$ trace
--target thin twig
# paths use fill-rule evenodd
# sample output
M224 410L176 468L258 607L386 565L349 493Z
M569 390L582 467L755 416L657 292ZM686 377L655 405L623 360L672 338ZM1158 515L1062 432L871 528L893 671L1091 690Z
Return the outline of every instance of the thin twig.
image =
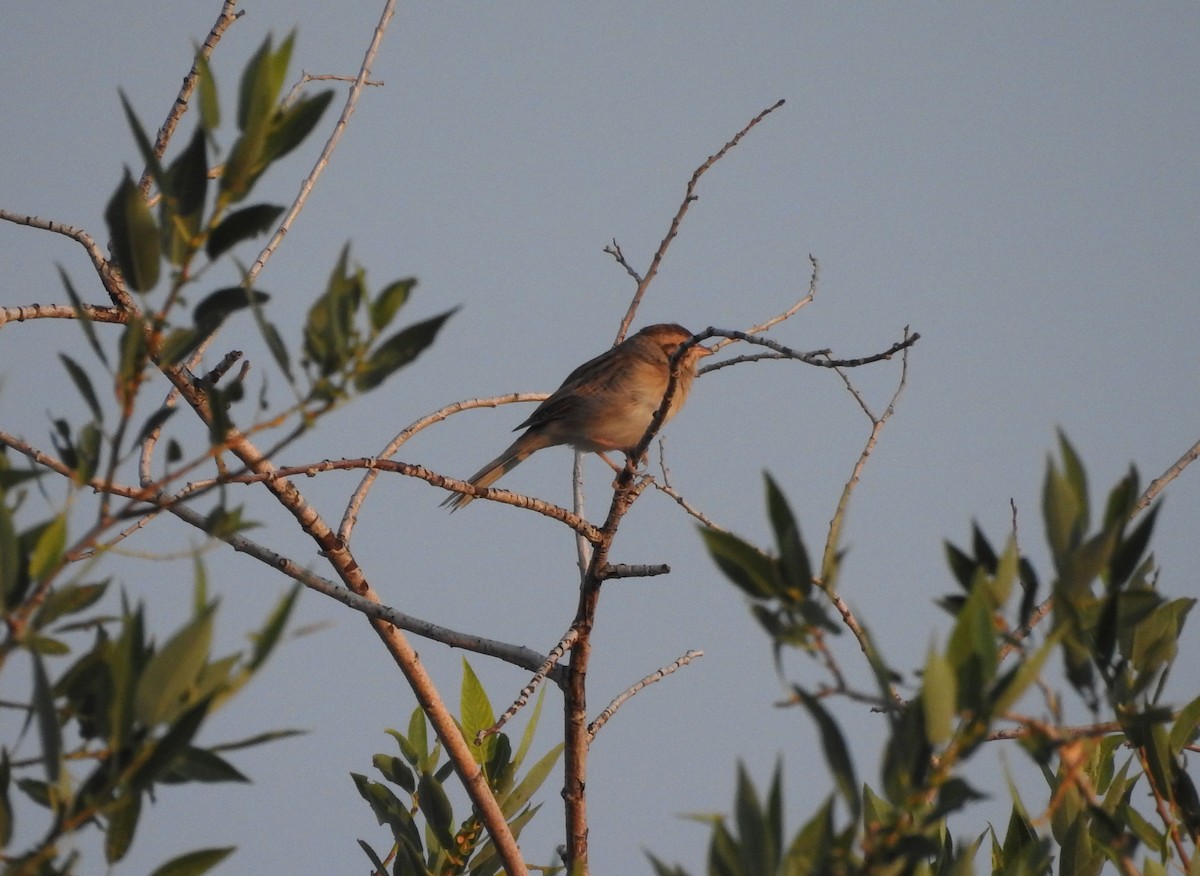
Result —
M625 337L647 288L656 275L668 248L678 233L682 221L692 202L698 198L695 192L700 177L736 145L747 133L772 112L786 102L781 99L758 114L717 152L706 159L693 173L687 185L684 197L671 223L667 233L661 242L653 257L649 268L640 281L620 326L614 343L620 343ZM636 278L637 274L626 265L627 270Z
M138 314L140 310L126 289L120 276L110 264L102 251L88 232L75 227L30 215L14 213L0 208L0 219L21 225L62 235L74 240L83 246L111 300L117 309Z
M498 732L527 704L530 697L543 680L548 677L555 678L561 683L563 676L562 672L555 672L562 657L578 638L580 632L573 627L551 650L528 683L520 692L515 700L493 725L478 732L474 740L476 745L480 745L485 738Z
M1164 487L1180 475L1184 469L1200 456L1200 439L1193 445L1171 466L1160 476L1152 481L1142 495L1135 504L1131 517L1135 516L1146 508L1154 499Z
M389 22L394 13L396 0L386 0L384 9L365 54L357 76L349 89L341 114L311 171L301 184L299 193L284 218L247 272L242 284L249 288L253 285L258 275L280 244L303 207L318 178L326 167L352 116L358 100L369 78L370 69Z
M587 739L590 744L603 726L607 723L624 703L647 686L657 682L698 658L704 656L704 652L699 650L690 650L674 662L648 675L613 699L605 709L587 726Z
M541 401L548 397L548 393L511 393L506 395L464 400L447 405L413 422L394 437L380 452L376 458L382 460L391 457L412 437L426 428L462 411L485 407L496 407L500 405L519 402ZM351 534L361 507L378 474L379 468L373 466L366 473L348 502L338 530L339 539L345 544L349 544Z
M187 110L189 101L199 75L198 63L193 62L173 103L172 107L157 134L153 150L156 157L161 159L165 152L179 121ZM219 40L229 25L242 16L244 12L233 12L238 0L224 0L222 7L217 19L196 55L206 60L210 58ZM139 184L143 197L148 197L151 183L151 171L148 166L143 172Z

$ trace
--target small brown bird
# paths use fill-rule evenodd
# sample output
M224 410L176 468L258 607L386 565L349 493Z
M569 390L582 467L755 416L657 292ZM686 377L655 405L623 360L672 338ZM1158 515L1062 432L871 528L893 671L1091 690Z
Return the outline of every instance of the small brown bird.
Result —
M527 429L513 444L469 479L475 487L488 487L537 450L556 445L570 445L586 452L632 451L646 431L656 410L661 406L669 381L671 356L693 334L678 324L656 324L645 328L571 372L559 388L543 402L515 429ZM684 406L699 360L713 351L698 345L689 348L681 360L674 392L664 418L664 424ZM469 504L475 497L455 493L441 504L455 510Z

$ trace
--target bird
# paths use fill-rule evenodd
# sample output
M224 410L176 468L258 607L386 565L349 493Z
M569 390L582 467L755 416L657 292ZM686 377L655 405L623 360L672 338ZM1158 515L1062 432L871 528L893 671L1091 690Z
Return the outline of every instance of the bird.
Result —
M557 445L569 445L586 452L621 451L630 454L646 433L655 412L661 405L669 383L672 356L693 334L675 322L648 326L572 371L555 392L539 404L529 417L513 430L526 429L509 447L468 479L475 488L488 487L538 450ZM700 359L714 352L698 344L688 348L680 359L675 388L661 425L670 420L684 405ZM473 496L457 492L441 503L453 512L473 502Z

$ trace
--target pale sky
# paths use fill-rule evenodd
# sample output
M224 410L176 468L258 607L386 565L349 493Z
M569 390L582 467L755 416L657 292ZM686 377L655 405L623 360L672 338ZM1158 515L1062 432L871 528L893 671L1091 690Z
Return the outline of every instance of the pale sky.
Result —
M386 86L368 92L302 216L260 278L272 316L291 340L346 240L375 288L405 275L421 281L402 318L410 322L462 304L433 349L390 383L328 421L281 463L374 454L408 423L450 401L505 392L552 390L571 368L609 345L634 287L603 249L614 237L637 269L646 268L696 166L768 104L788 100L708 173L636 321L745 329L786 308L808 287L810 252L823 268L815 302L771 335L783 343L853 358L887 348L908 324L923 336L912 352L908 385L852 502L841 590L894 665L909 671L950 627L934 600L952 589L941 542L967 542L972 518L999 544L1017 505L1022 544L1049 580L1039 521L1041 477L1061 426L1087 464L1095 504L1132 462L1148 482L1196 441L1200 318L1200 9L1194 4L490 4L451 2L398 10L372 74ZM782 756L791 830L832 790L809 718L772 705L781 695L768 643L706 554L690 520L663 495L645 496L616 542L615 562L669 562L672 576L605 585L590 679L593 715L625 687L692 648L707 656L626 703L593 747L589 783L594 873L647 873L644 850L702 872L708 831L680 813L729 811L738 757L761 787ZM255 784L161 792L121 873L138 873L198 845L240 845L220 872L366 872L355 838L387 844L348 776L394 745L383 729L406 726L414 700L365 623L326 598L306 593L296 623L329 625L284 647L256 684L207 728L206 744L283 726L312 732L235 759ZM220 3L124 3L12 5L0 26L0 207L82 226L104 240L103 209L125 165L139 166L116 92L122 87L147 126L156 129ZM547 651L571 623L577 583L572 540L548 520L481 501L449 518L425 483L386 478L365 505L354 549L387 603L437 623ZM722 370L697 382L687 408L665 431L674 484L719 523L767 545L761 472L769 470L789 496L814 554L870 425L832 372L771 361ZM299 28L292 72L355 74L382 3L248 2L213 56L229 129L238 72L265 35ZM38 323L4 328L0 427L47 444L48 418L82 409L54 354L62 348L87 356L74 325ZM4 305L64 301L54 263L61 263L90 301L103 301L77 244L6 223L0 230ZM508 407L459 415L411 442L399 458L462 477L501 450L528 409ZM232 650L287 584L263 565L216 550L206 554L224 648ZM1168 489L1154 544L1167 594L1195 594L1200 472L1189 471ZM189 611L190 565L114 561L111 570L165 630ZM535 456L499 485L567 503L571 454L559 448ZM855 747L860 779L876 786L881 717L845 703L832 705ZM563 832L556 774L522 843L530 863L549 863ZM324 139L316 136L261 185L260 199L289 203ZM999 801L967 812L961 831L974 835L1008 811L997 747L977 781ZM320 570L319 558L278 512L263 504L259 539ZM326 475L299 485L335 521L358 476ZM456 702L462 654L422 641L417 644L446 697ZM526 673L472 657L499 711L526 684ZM242 345L281 403L285 389L253 332L233 325L225 346ZM197 536L165 521L127 546L162 553L193 544ZM872 405L884 406L898 372L887 364L853 374ZM589 461L589 511L606 508L607 468ZM559 698L550 692L537 750L559 740ZM786 660L788 680L815 687L826 678L799 657ZM847 636L842 665L865 686L868 673Z

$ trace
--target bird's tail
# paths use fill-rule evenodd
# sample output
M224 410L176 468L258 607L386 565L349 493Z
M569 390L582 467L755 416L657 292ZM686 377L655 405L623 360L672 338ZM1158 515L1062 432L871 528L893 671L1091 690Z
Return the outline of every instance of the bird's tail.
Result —
M468 480L472 485L479 488L488 487L523 461L534 452L549 445L541 435L526 432L497 457L479 470ZM455 493L441 503L441 507L449 507L452 513L473 501L474 497L466 494Z

